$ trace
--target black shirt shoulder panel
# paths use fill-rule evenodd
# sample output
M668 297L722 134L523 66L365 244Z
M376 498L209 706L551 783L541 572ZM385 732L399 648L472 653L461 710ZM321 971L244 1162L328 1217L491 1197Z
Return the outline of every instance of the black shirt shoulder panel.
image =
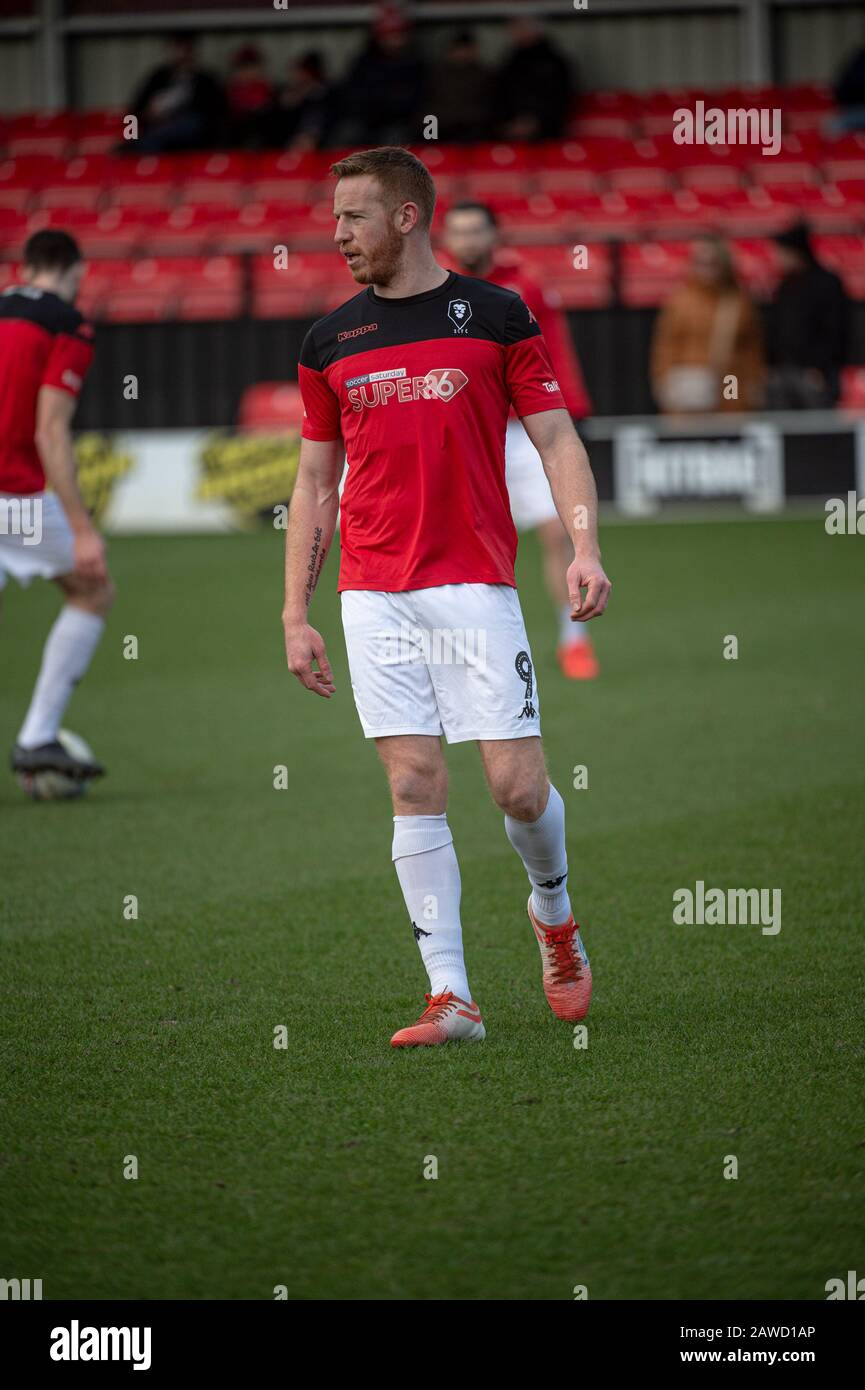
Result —
M0 319L22 319L36 324L51 333L80 337L86 341L93 341L93 331L91 326L74 306L52 292L36 289L26 285L10 287L0 295Z

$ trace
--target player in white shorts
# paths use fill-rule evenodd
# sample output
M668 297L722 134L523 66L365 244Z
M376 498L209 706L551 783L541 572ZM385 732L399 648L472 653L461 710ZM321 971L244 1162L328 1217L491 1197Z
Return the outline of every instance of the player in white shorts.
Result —
M545 289L532 279L515 253L500 250L496 215L486 204L470 200L458 203L449 209L444 220L445 247L457 269L470 276L480 277L518 293L536 318L547 345L559 389L572 419L585 419L592 407L565 317L553 292ZM586 627L573 621L564 575L567 569L569 534L562 525L540 456L519 419L512 415L506 427L506 478L513 520L518 532L535 530L540 544L545 583L558 619L557 659L564 675L575 680L593 679L599 673L598 662Z
M516 537L505 480L504 445L507 414L512 403L543 461L561 519L586 511L587 526L574 529L567 579L571 614L579 623L603 613L610 590L597 547L595 488L587 458L567 413L537 323L519 296L508 289L446 271L434 261L429 236L436 192L426 167L407 150L387 146L336 162L335 240L362 292L312 326L300 351L299 376L305 411L301 452L286 538L284 623L287 665L305 688L329 700L336 693L323 637L309 624L308 611L335 530L343 455L349 464L341 506L339 591L355 703L365 736L374 741L388 778L394 812L392 855L413 933L431 984L426 1006L416 1023L393 1034L394 1047L482 1040L485 1026L467 979L460 914L460 874L447 817L447 772L441 744L476 740L491 795L504 814L505 832L530 878L529 918L541 954L543 990L555 1016L572 1022L585 1016L591 999L591 970L570 905L563 800L547 776L540 736L540 707L534 666L515 586Z
M104 544L88 514L77 485L71 427L78 396L93 357L93 331L73 305L85 269L77 243L63 231L47 229L32 235L24 250L24 284L14 285L0 295L0 592L11 577L24 587L34 578L53 580L63 593L64 604L46 640L41 667L29 708L11 754L12 771L23 775L51 769L85 781L105 772L99 763L73 755L58 738L61 719L75 687L86 672L101 637L114 593L105 563Z

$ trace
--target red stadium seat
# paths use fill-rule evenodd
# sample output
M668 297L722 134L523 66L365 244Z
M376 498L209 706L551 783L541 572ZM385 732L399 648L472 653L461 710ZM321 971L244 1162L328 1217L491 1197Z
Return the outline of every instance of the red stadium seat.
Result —
M813 249L818 260L828 269L832 270L841 278L848 293L854 299L865 299L865 236L858 233L846 235L817 235L812 238Z
M304 165L306 172L301 172L297 155L284 152L254 154L250 156L248 197L257 203L308 203L313 192L323 183L316 164L313 175L308 164Z
M144 322L176 317L181 285L188 267L183 257L164 260L146 259L115 263L118 268L110 284L109 292L102 301L100 317L109 322Z
M321 312L327 303L342 302L351 296L353 283L347 270L341 271L334 252L307 252L292 253L287 256L284 268L276 268L273 254L255 256L252 265L253 314L257 317L270 318L310 315Z
M761 239L740 238L730 241L730 247L738 277L749 292L760 298L768 298L777 286L780 270L772 242Z
M0 255L6 258L19 256L22 250L28 234L28 218L26 213L10 208L0 206Z
M168 257L177 255L200 256L207 254L215 247L226 218L226 208L221 204L182 204L174 208L160 209L145 206L134 210L134 216L145 233L147 254L156 257Z
M189 262L180 286L178 306L180 320L217 320L237 317L242 310L243 288L243 278L240 262L234 257L218 256L206 258L196 263Z
M28 235L44 227L55 227L67 231L78 241L85 258L131 256L145 241L146 229L139 220L127 217L134 210L111 208L100 211L92 208L55 208L38 210L31 215L28 222Z
M642 243L627 243L622 247L621 280L622 302L629 307L650 307L662 303L687 274L690 254L689 245L686 241L658 241Z
M865 180L865 132L846 136L834 142L828 141L825 146L823 169L826 178L833 181Z
M85 208L96 210L103 195L109 172L109 162L105 156L77 156L62 165L62 176L43 185L39 190L38 196L39 206L43 208Z
M163 208L173 206L182 170L176 160L164 155L128 156L112 158L107 170L108 190L112 203L118 206L147 204Z
M67 156L73 148L77 125L77 118L73 113L65 112L58 114L45 115L28 113L9 118L4 126L3 143L7 157L15 158L30 158L34 156L46 156L61 159Z
M76 135L76 153L82 156L103 155L111 153L119 145L124 145L124 118L128 113L121 109L83 112L79 114Z
M12 208L17 211L25 211L36 204L39 192L47 184L62 180L66 163L51 156L38 155L26 158L6 159L0 161L0 206Z
M790 225L797 217L797 206L794 200L786 196L784 189L776 190L765 187L753 187L723 195L719 200L716 216L717 228L727 235L750 236L757 235L770 236Z
M181 181L179 185L179 195L183 203L219 203L237 205L245 199L255 167L249 156L241 152L212 152L186 156L180 167Z
M841 372L841 396L839 404L842 409L858 414L865 414L865 368L857 366L844 367Z
M302 397L298 384L294 382L265 382L249 387L244 392L239 406L238 423L241 429L247 431L277 432L287 430L299 430L302 424L304 412Z
M526 269L545 289L554 293L564 309L587 309L604 307L610 303L612 288L611 270L612 265L609 247L601 242L586 244L585 265L580 258L580 269L575 266L574 246L570 244L540 245L521 245L513 248Z

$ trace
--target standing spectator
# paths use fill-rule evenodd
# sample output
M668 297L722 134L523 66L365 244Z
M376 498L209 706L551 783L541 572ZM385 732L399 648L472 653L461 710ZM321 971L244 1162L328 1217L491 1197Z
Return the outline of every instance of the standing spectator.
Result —
M168 37L168 60L146 78L133 99L132 109L139 122L139 139L124 146L136 153L149 153L206 148L219 142L225 135L226 106L224 93L217 79L197 65L195 35L180 31Z
M475 35L464 29L453 37L442 60L432 70L428 84L426 108L438 118L438 139L459 143L487 140L491 135L494 92L492 73L481 63Z
M848 60L840 72L834 86L834 94L839 110L832 118L829 124L830 134L840 135L865 129L865 43Z
M563 132L575 86L568 63L545 35L539 22L532 17L522 16L508 21L508 31L515 47L497 74L497 105L499 126L503 137L510 139L542 140L558 138Z
M310 51L289 65L289 80L278 91L264 122L264 142L267 146L302 151L318 148L324 143L331 122L332 88L328 82L322 56L318 51Z
M765 376L760 322L753 303L737 281L727 244L712 236L701 236L693 242L689 277L669 298L656 321L651 348L650 365L653 393L663 414L674 416L715 411L745 411L761 405ZM735 385L725 379L735 377Z
M340 97L342 118L334 139L336 144L406 144L420 136L418 118L425 74L424 64L413 47L410 21L404 13L390 5L382 5L373 26L370 41L352 65L341 86Z
M271 106L273 98L273 87L267 73L265 62L260 50L255 45L246 45L235 52L231 61L231 69L227 87L227 96L229 116L229 139L234 146L249 146L259 144L262 119Z
M768 404L775 409L833 408L840 397L840 373L846 360L848 301L840 278L819 264L814 254L806 224L799 223L774 237L782 278L769 312L768 338L770 370Z

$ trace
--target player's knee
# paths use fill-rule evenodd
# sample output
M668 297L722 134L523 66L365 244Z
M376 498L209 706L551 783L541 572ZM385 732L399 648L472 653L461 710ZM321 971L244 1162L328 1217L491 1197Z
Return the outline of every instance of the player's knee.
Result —
M403 761L389 769L389 782L394 803L405 807L416 808L421 814L431 801L439 802L446 794L446 771L442 765L420 761Z
M91 611L101 616L107 616L111 609L116 598L116 589L113 581L109 578L95 586L90 596Z
M494 800L502 812L514 819L526 822L532 822L538 819L543 812L546 796L545 788L539 785L536 779L507 773L503 773L491 781L490 788Z

